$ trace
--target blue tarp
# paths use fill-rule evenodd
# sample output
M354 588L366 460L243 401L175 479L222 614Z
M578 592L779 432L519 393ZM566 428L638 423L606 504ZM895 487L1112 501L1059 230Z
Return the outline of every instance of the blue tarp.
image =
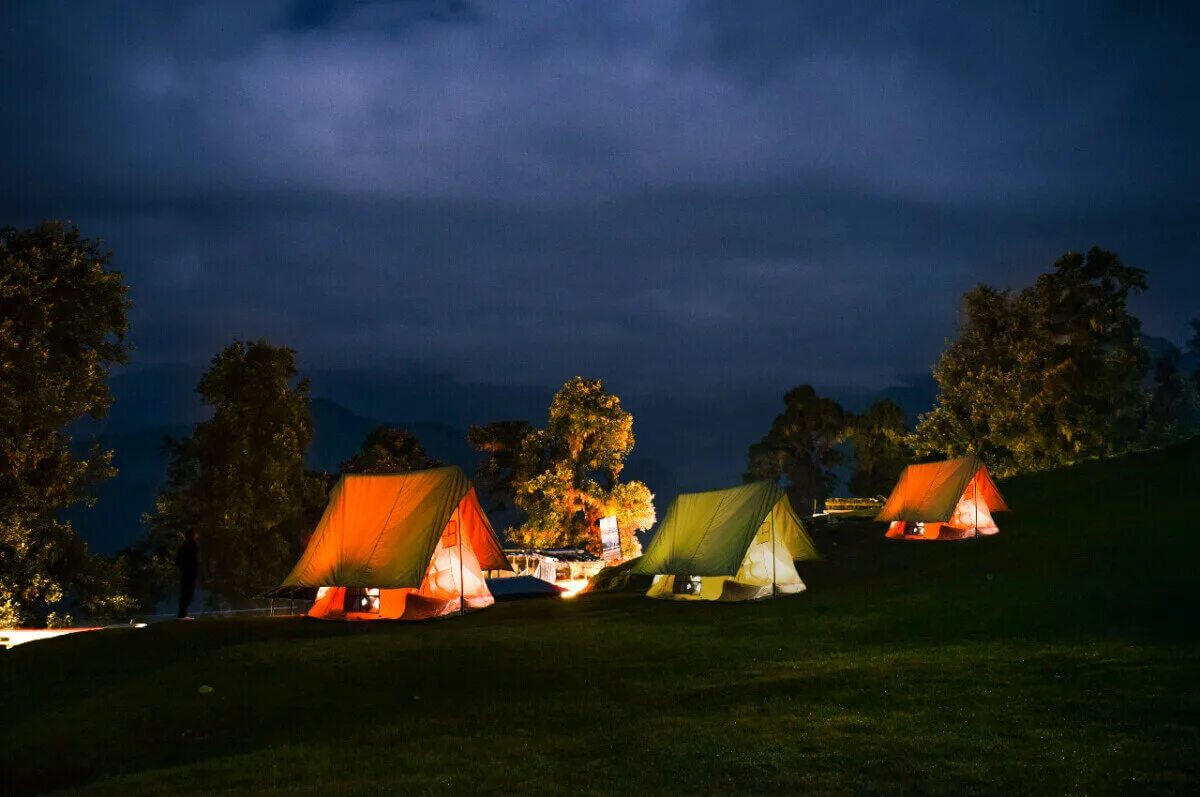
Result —
M516 576L514 577L487 579L487 586L496 601L515 600L540 597L557 597L567 590L542 579L531 576Z

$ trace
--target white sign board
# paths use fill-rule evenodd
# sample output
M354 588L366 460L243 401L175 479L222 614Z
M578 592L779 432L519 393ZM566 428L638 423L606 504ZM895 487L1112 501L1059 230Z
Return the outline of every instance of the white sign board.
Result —
M607 516L600 519L599 523L601 542L601 558L605 561L620 560L622 556L619 531L616 516Z

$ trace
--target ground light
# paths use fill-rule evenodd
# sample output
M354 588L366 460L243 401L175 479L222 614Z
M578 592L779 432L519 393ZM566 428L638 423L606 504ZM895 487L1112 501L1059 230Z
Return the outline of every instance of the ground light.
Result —
M39 641L75 633L103 630L107 628L144 628L147 623L131 623L108 626L66 628L60 629L0 629L0 647L7 649L30 642Z
M572 579L556 581L555 584L565 590L560 597L566 599L573 598L579 594L587 587L589 580L585 578L579 579Z

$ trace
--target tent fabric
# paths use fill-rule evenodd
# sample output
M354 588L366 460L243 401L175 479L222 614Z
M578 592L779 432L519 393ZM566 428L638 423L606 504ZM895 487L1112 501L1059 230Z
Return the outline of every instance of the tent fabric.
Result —
M886 536L912 539L958 539L979 534L992 534L999 532L991 513L1009 509L982 461L972 456L940 462L919 464L906 467L893 491L875 519L891 523Z
M685 576L733 576L737 574L754 537L775 506L783 501L786 508L782 515L791 519L779 532L795 559L816 558L816 551L791 507L783 489L771 481L761 481L728 489L680 495L671 504L649 547L632 572L644 574L669 574Z
M805 587L794 567L794 560L820 558L782 488L772 482L764 481L723 490L681 495L670 506L646 553L637 562L630 573L656 576L647 594L651 597L692 600L752 600L802 591ZM686 579L699 584L687 591L676 588Z
M893 491L875 519L881 521L949 522L966 491L977 481L979 496L991 511L1008 511L1007 506L983 464L977 457L971 456L946 461L912 465L906 467Z
M301 557L281 587L319 587L310 616L356 619L422 619L468 608L481 608L493 602L481 570L507 570L511 568L464 472L455 466L401 474L344 476L334 487L327 508ZM355 601L362 602L363 611L354 611Z

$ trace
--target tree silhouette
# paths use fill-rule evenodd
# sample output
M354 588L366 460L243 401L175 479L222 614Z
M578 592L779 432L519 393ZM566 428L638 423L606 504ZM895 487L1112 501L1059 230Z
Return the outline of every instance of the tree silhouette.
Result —
M785 411L775 418L768 433L749 449L747 471L743 477L747 482L763 479L779 480L786 479L789 498L799 513L818 512L837 481L832 469L844 461L844 457L836 447L844 438L848 421L843 408L831 399L820 397L812 386L802 385L791 389L784 397Z
M358 452L340 465L339 471L344 474L380 474L397 473L438 467L443 463L427 455L418 439L406 430L394 427L379 426L369 433Z

